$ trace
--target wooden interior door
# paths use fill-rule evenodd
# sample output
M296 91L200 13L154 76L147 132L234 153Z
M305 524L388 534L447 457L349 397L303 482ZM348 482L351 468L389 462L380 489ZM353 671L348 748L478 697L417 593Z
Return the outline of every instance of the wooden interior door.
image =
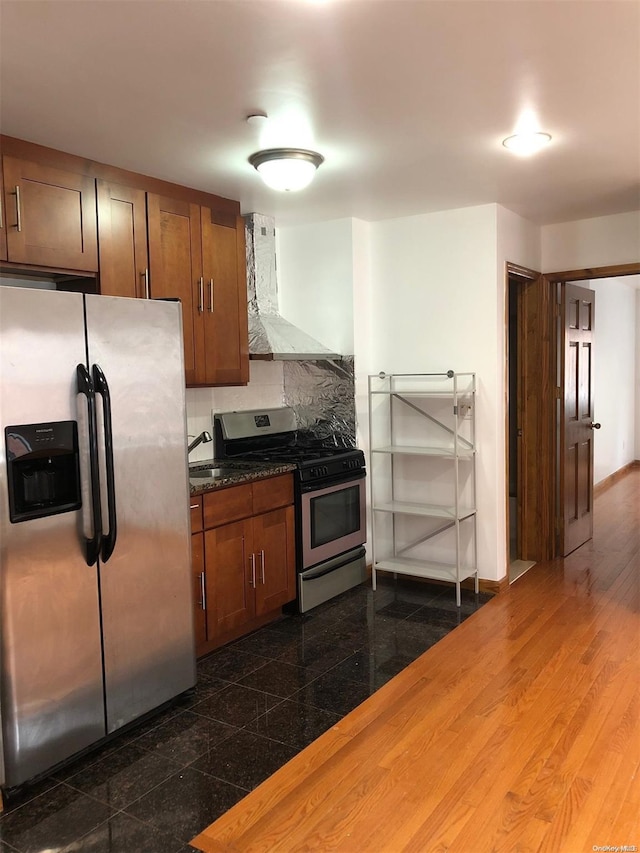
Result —
M593 338L595 315L595 291L570 283L562 285L563 355L562 363L563 383L563 400L561 420L562 453L561 462L561 494L563 498L563 523L561 553L565 556L593 537L593 457L594 453L593 394Z

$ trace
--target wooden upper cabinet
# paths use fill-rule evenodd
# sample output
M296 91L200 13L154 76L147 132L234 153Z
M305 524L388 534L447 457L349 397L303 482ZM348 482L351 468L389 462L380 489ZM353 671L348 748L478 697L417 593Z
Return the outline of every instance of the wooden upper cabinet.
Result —
M170 199L153 194L147 194L150 288L151 298L179 299L182 306L186 384L197 384L200 359L196 356L202 346L203 333L202 322L202 306L203 292L200 209L198 205L183 201Z
M6 231L7 261L65 270L98 271L96 199L95 178L62 170L5 155L3 159L4 185L3 217Z
M104 295L128 297L150 298L147 241L146 193L142 190L112 184L98 179L97 185L99 256L99 275L100 293Z
M98 273L99 293L112 296L179 300L182 307L186 385L194 386L239 385L248 383L249 373L244 223L238 202L144 176L2 135L2 167L0 171L0 261L5 269L25 269L58 273ZM96 275L77 276L75 288L95 287ZM91 283L76 284L82 277Z
M227 385L247 384L249 377L248 334L244 222L240 216L218 222L211 210L202 207L202 238L204 293L204 374L199 377L204 384Z

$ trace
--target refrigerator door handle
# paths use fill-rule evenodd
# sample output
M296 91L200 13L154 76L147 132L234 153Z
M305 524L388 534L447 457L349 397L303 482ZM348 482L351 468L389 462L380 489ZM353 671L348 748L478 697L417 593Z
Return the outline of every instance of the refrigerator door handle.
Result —
M94 364L92 369L95 392L101 396L103 401L104 433L106 472L107 498L107 504L109 520L109 531L103 535L100 555L104 564L108 561L114 550L117 539L117 515L115 485L111 404L109 388L105 375L99 365Z
M84 539L85 560L88 566L96 565L99 556L102 538L102 523L97 442L95 392L89 372L84 364L78 364L76 369L77 387L77 393L86 395L87 401L90 469L93 537Z

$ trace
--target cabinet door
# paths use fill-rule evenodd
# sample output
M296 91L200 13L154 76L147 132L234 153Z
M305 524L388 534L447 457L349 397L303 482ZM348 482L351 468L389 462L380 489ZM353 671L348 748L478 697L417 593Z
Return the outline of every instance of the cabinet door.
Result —
M255 516L253 520L254 546L257 567L256 598L256 611L257 615L269 612L294 599L296 595L295 582L294 533L294 513L293 506Z
M6 156L3 160L5 192L4 210L7 242L7 259L12 262L62 269L93 271L98 270L96 195L95 182L93 178L56 169Z
M196 655L200 654L207 639L206 586L205 580L204 533L197 533L191 535L192 559L192 569L194 604L194 628Z
M251 532L251 520L245 520L205 531L205 562L208 636L209 641L215 636L237 628L252 619L255 613L255 602L254 587L256 575Z
M198 364L202 362L203 332L202 312L203 306L203 293L200 218L200 209L198 205L148 194L148 225L149 247L150 289L152 298L178 298L182 305L186 384L198 384Z
M205 362L204 383L222 385L227 384L238 385L247 383L249 377L248 332L244 222L242 217L219 218L207 208L202 208L202 236L204 293L204 340Z
M97 181L100 293L104 295L149 298L147 238L146 196L145 191L111 184L101 180Z
M4 195L3 172L1 162L0 165L0 261L7 261L6 230L6 223Z

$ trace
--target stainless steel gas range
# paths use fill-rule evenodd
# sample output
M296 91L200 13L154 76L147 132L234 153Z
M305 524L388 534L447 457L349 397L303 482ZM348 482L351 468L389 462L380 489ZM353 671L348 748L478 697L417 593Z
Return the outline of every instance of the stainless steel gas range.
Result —
M362 450L344 445L339 436L319 440L312 432L297 430L294 410L285 408L220 413L214 415L215 458L295 463L296 560L297 564L297 605L300 612L305 612L362 582L366 577L365 549L366 533L365 459Z

